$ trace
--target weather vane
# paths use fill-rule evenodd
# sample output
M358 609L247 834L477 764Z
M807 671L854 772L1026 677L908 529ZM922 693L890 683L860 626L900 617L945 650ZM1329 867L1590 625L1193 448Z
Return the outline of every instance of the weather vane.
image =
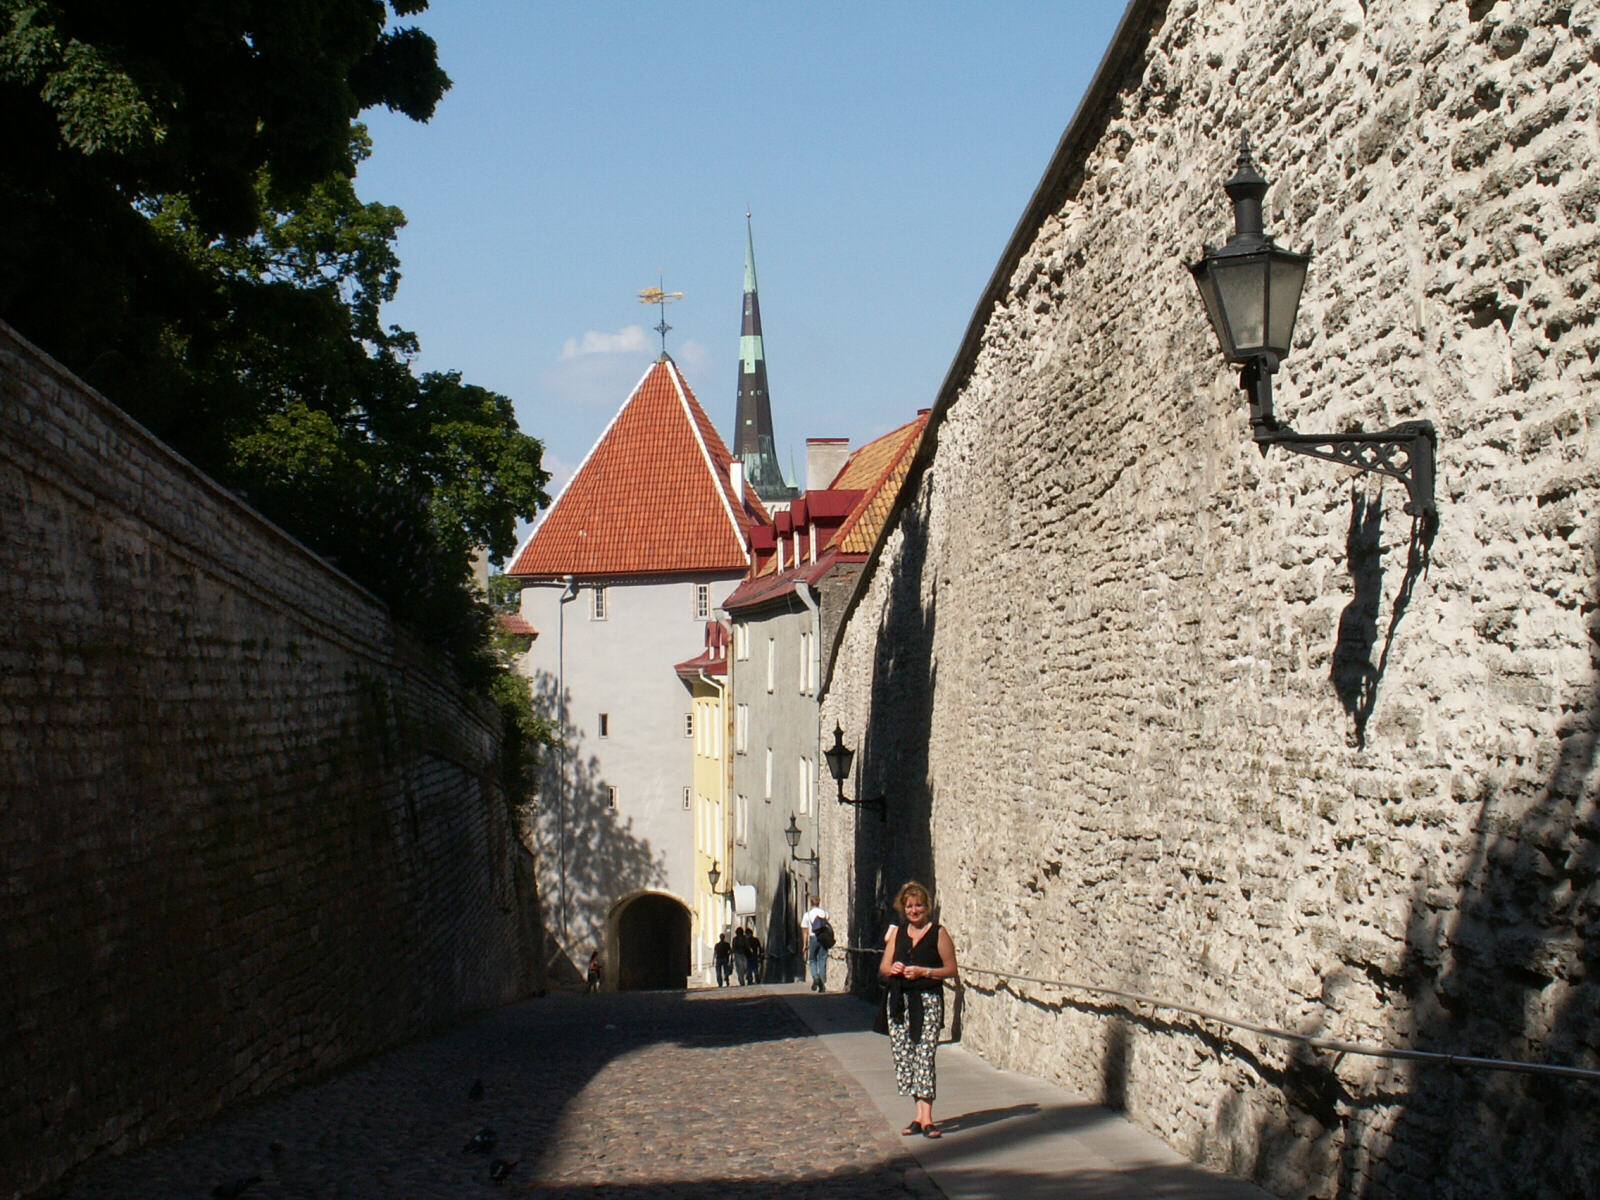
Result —
M661 355L666 356L665 340L666 334L672 327L665 321L665 304L681 299L683 295L682 291L666 292L659 284L662 275L658 275L658 285L640 290L638 294L640 303L657 305L660 312L660 320L654 328L661 336Z

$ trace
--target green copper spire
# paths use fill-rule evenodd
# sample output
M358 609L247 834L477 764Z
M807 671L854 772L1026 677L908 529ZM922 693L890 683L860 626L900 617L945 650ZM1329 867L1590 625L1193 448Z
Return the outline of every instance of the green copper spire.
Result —
M759 309L750 214L747 210L747 242L744 278L744 295L740 342L740 357L733 453L743 462L746 475L753 489L763 501L792 499L794 492L785 481L776 456Z

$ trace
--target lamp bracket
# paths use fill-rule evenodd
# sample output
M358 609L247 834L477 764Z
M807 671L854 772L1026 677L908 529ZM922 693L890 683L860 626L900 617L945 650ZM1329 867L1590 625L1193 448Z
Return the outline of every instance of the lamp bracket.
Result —
M881 795L870 798L849 798L843 794L842 780L838 785L838 802L843 805L848 805L856 807L876 807L881 820L886 820L886 804L885 797Z
M1335 434L1304 434L1282 425L1255 427L1254 438L1264 451L1275 444L1296 453L1395 478L1406 485L1408 496L1405 513L1431 521L1437 521L1434 486L1436 431L1431 421L1408 421L1384 431Z

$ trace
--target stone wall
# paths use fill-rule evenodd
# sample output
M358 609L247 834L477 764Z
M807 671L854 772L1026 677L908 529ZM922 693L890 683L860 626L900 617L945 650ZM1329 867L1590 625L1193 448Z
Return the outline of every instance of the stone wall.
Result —
M0 325L0 938L0 1196L25 1195L97 1152L120 1152L250 1097L299 1083L469 1012L528 994L537 978L534 878L498 784L499 715L460 691L445 671L402 636L371 597L187 465L96 395Z
M1296 1031L1381 1045L1600 1067L1600 833L1596 765L1599 439L1600 11L1594 3L1195 0L1137 4L1024 220L945 385L905 506L855 601L822 714L860 742L861 790L887 790L894 816L882 835L872 815L827 814L824 896L851 901L852 942L881 938L882 903L907 874L927 878L968 965L1137 991ZM963 1034L984 1055L1110 1101L1194 1156L1298 1197L1574 1196L1600 1194L1600 1103L1595 1086L1310 1051L1180 1013L969 971ZM1294 350L1278 377L1279 417L1314 433L1428 417L1438 425L1440 526L1430 544L1401 512L1404 490L1323 462L1254 450L1234 373L1224 368L1184 264L1232 229L1221 181L1231 173L1242 127L1268 179L1267 225L1284 246L1315 249Z

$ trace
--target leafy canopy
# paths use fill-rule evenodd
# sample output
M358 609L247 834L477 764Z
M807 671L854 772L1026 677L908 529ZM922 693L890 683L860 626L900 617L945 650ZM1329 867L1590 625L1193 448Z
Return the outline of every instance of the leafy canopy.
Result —
M470 662L487 663L488 614L468 587L469 561L480 546L497 562L513 550L516 523L547 502L540 442L519 432L510 400L449 373L416 375L414 335L380 321L401 277L393 243L405 218L396 207L360 201L352 180L371 147L358 113L377 104L425 121L449 85L426 34L387 23L424 9L417 0L287 0L0 0L0 120L11 144L0 192L0 315L206 470L384 598L400 618Z

